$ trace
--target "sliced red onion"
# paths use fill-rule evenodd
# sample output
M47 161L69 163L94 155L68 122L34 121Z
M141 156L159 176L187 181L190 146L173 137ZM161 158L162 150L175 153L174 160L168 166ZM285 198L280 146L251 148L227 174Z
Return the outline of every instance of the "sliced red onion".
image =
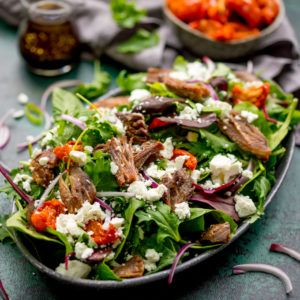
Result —
M9 300L9 298L8 293L7 293L1 280L0 278L0 290L2 293L4 300Z
M285 287L286 291L287 294L291 293L293 289L293 287L290 279L287 274L280 269L276 267L270 265L264 264L245 264L241 265L237 265L233 267L233 274L239 275L248 272L261 272L268 273L279 278L283 283Z
M135 195L134 193L124 192L114 192L108 191L110 192L97 192L97 197L126 197L124 198L134 197Z
M266 120L272 123L277 124L277 120L274 119L270 117L267 111L265 103L262 107L262 109L264 116Z
M212 98L213 99L217 101L221 100L219 98L219 97L212 86L210 84L204 83L203 83L205 86L209 91L210 95Z
M203 56L202 61L203 59L203 61L206 65L209 73L212 73L215 69L215 63L207 56Z
M64 259L65 263L65 269L68 270L69 261L71 257L75 256L75 253L73 252L71 253L70 253L65 256L65 261Z
M291 249L290 248L286 246L281 244L277 244L273 243L270 247L270 251L275 252L283 253L286 254L295 259L298 261L300 261L300 253L298 251Z
M196 190L199 190L207 194L212 194L229 190L232 186L238 183L238 181L243 177L240 175L235 178L227 183L224 184L219 186L219 187L209 189L205 189L201 186L197 184L193 184Z
M194 195L188 200L207 204L215 209L220 210L226 213L230 216L236 221L238 222L240 219L236 211L235 210L235 205L234 201L233 196L228 197L226 198L213 194L207 194L201 191L200 191Z
M84 122L72 116L64 114L62 114L61 117L61 119L69 122L75 125L76 126L77 126L83 130L85 130L87 126Z
M78 80L62 80L64 81L59 81L52 84L46 89L41 98L40 108L45 112L47 101L49 97L55 88L64 88L73 87L78 85L82 83L82 81Z
M200 117L196 120L178 119L180 118L161 117L155 118L164 123L166 123L172 125L174 124L185 127L200 129L202 128L206 128L215 123L217 119L216 114L212 113L213 114L208 114L204 116Z
M91 256L87 258L87 260L88 262L97 263L102 261L110 254L112 250L111 248L106 248L108 249L103 249L95 250Z
M3 176L9 183L12 187L21 197L23 199L28 203L30 203L34 200L31 197L21 190L17 184L15 184L9 175L8 171L0 163L0 172Z
M144 178L145 179L151 181L151 187L153 188L157 188L159 185L154 179L147 175L145 171L143 170L140 171L140 172Z
M102 200L96 197L95 196L95 201L99 203L101 207L102 207L111 212L113 212L113 209L106 203Z
M11 109L9 110L1 117L0 122L0 127L4 125L8 118L12 116L15 112L15 109Z
M9 128L5 125L2 125L0 128L0 149L2 150L8 143L10 139L10 132Z
M189 242L181 247L177 253L177 254L170 269L168 277L168 283L169 285L172 284L173 279L176 269L177 266L181 258L186 251L191 247L198 244Z

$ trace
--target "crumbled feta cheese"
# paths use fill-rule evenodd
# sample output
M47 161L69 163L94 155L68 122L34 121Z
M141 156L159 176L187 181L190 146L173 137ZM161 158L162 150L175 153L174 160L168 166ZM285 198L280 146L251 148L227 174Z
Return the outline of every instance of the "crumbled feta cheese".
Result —
M202 186L202 188L207 189L213 189L218 187L221 185L218 183L214 183L210 180L206 180L208 181L204 181L206 182L200 186Z
M258 115L246 110L242 110L241 112L241 116L245 119L246 119L248 123L252 123L253 122L257 119L258 119Z
M233 176L234 177L242 172L242 164L232 155L228 154L227 156L219 154L215 156L214 157L210 163L210 169L212 173L212 179L214 183L224 184L231 180Z
M91 202L85 201L82 206L77 212L77 213L74 217L74 219L78 224L83 225L87 223L91 220L105 220L106 216L106 215L101 208L99 203L95 202L93 204L89 203Z
M118 228L122 227L122 224L123 226L125 220L124 219L124 218L115 217L110 220L110 224L114 225L116 227L114 228Z
M22 184L23 189L27 192L31 192L31 186L29 181L24 181Z
M236 195L234 196L235 204L235 209L240 217L242 218L246 217L255 213L257 209L256 208L254 203L250 197L248 196L240 195Z
M177 115L177 119L196 120L197 119L199 115L197 109L194 109L188 106L186 106L180 113L178 117Z
M165 185L161 184L156 188L152 188L148 189L146 188L150 185L146 182L142 181L136 181L132 183L131 183L128 188L128 192L133 193L134 193L137 198L139 199L143 199L146 201L153 202L158 200L162 198L163 194L167 191L167 189Z
M86 146L85 145L84 150L89 153L93 153L93 149L94 150L92 146Z
M232 111L232 107L229 103L222 101L217 101L211 98L210 98L203 104L208 107L212 109L216 109L221 110L221 116L223 117L228 116L231 111Z
M70 153L70 157L73 161L77 163L81 166L85 165L87 160L87 157L86 153L80 151L72 150Z
M20 93L17 98L19 103L22 104L24 104L28 103L29 100L28 96L24 93Z
M189 77L187 73L183 71L174 71L170 72L169 76L174 79L185 81L185 80L189 80Z
M247 89L254 87L255 88L260 88L263 84L263 82L258 80L257 81L253 81L247 82L244 84L244 88Z
M146 170L146 174L150 176L151 177L161 179L166 173L166 171L164 170L159 170L157 165L156 165L153 163L152 162Z
M153 271L157 268L156 263L159 261L162 254L157 252L155 249L147 249L145 255L144 265L145 269L149 272Z
M129 99L130 102L135 102L133 103L137 104L144 99L151 96L151 94L148 90L144 89L136 89L131 92Z
M85 244L81 242L77 242L75 245L75 254L76 258L81 259L79 260L84 260L91 256L93 254L94 250L91 248L90 248Z
M172 138L170 137L168 137L163 144L164 148L164 150L162 150L161 149L160 154L163 158L170 159L173 157L173 153L174 147L173 148Z
M195 61L195 62L187 64L187 73L189 77L189 79L193 80L207 81L211 76L211 70L204 64L198 61Z
M110 166L111 173L114 175L117 174L117 173L119 169L119 167L114 163L116 162L111 161Z
M45 156L46 157L41 157L38 162L39 162L40 165L43 166L47 165L48 161L49 163L49 158Z
M198 183L197 182L199 179L202 173L200 170L193 170L191 174L191 177L194 183Z
M169 161L167 165L167 169L166 169L167 171L174 168L175 170L173 171L176 171L182 169L185 162L189 157L190 156L183 155L181 156L179 156L174 159L176 160L170 161Z
M242 171L242 176L246 177L250 179L253 177L253 172L249 170L246 170Z
M83 231L78 225L75 220L75 215L73 214L61 214L57 217L56 222L56 229L57 231L67 235L75 236L76 237L80 236L83 232Z
M22 187L26 192L30 192L31 190L31 185L30 185L33 179L32 178L32 177L26 174L16 174L16 175L13 180L14 183L17 184L22 183Z
M47 131L49 132L47 132L44 134L44 138L41 140L41 144L43 147L47 145L48 145L49 142L53 140L53 136L51 132Z
M13 113L13 118L15 119L19 119L23 117L25 113L24 112L23 110L20 110Z
M83 122L86 122L88 119L88 117L86 116L80 116L78 119Z
M32 154L31 158L33 159L37 157L38 155L42 153L42 150L39 148L35 148L32 153Z
M179 203L175 204L175 213L181 221L182 220L183 220L190 217L190 215L191 215L189 206L187 202L181 202L183 203Z
M120 134L125 134L125 128L123 124L120 119L116 116L117 111L118 112L116 108L111 109L107 108L103 108L102 107L98 108L98 110L99 113L95 115L98 120L99 123L108 122L115 126L117 130Z
M75 278L85 278L88 276L92 269L91 268L89 265L79 261L75 260L71 260L68 264L68 268L66 271L65 263L61 263L56 269L56 273L57 272L63 275Z

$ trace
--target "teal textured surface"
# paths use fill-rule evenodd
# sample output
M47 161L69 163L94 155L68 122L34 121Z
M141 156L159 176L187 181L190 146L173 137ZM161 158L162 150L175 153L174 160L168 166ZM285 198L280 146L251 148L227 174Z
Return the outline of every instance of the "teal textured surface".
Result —
M146 288L135 291L126 291L122 294L106 293L99 291L97 297L112 299L116 297L120 298L167 299L265 299L286 299L284 289L280 281L272 276L260 273L253 273L237 276L231 276L231 267L237 264L255 262L272 264L281 268L290 275L295 290L289 299L300 299L300 287L299 283L300 273L299 263L285 255L269 253L268 248L273 241L286 244L293 248L300 250L300 202L299 195L300 149L296 149L290 168L281 188L268 208L264 217L252 226L250 230L239 240L216 257L176 277L173 287L169 288L165 282ZM7 243L0 244L0 277L11 299L35 300L40 299L85 299L96 296L84 291L75 291L70 287L61 288L37 272L22 256L15 245ZM15 30L0 22L0 85L1 97L0 116L12 106L21 108L17 102L17 96L21 91L30 96L30 100L37 103L43 91L54 80L41 78L28 74L17 52ZM0 159L12 168L20 158L27 156L27 152L17 156L16 149L16 144L23 141L28 134L36 134L41 130L24 120L9 123L13 130L12 139L6 150L0 153ZM82 62L78 69L61 78L79 78L87 80L92 76L92 63ZM288 13L295 28L300 29L300 5L294 0L286 1ZM106 67L114 77L118 69L112 66ZM296 31L300 38L300 30ZM63 296L68 291L68 297Z

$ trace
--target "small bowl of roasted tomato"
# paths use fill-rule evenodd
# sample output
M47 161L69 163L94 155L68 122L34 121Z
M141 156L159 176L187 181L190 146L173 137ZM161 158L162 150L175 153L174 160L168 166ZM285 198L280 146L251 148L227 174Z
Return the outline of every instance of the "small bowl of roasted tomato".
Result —
M225 60L242 57L250 54L261 47L263 42L273 34L278 29L282 22L285 14L285 8L282 0L166 0L164 12L167 18L175 28L178 37L185 47L197 55L207 55L214 59Z

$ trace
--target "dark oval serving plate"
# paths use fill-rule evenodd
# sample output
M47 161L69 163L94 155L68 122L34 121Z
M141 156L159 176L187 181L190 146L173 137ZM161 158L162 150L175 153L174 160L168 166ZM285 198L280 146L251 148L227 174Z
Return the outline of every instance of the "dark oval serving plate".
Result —
M119 282L115 281L101 281L86 279L80 279L64 276L54 271L51 267L55 268L59 263L58 261L54 262L49 262L49 253L52 253L51 245L42 245L43 242L36 242L46 251L37 251L30 239L23 234L15 231L16 243L18 247L27 260L41 272L55 280L63 284L76 286L80 288L103 289L115 289L128 288L147 284L167 278L169 270L161 271L157 273L133 279L124 280ZM289 167L294 151L295 137L293 132L290 132L284 141L284 145L286 148L286 152L279 165L276 171L276 175L277 179L276 183L271 190L266 200L265 207L269 205L280 187ZM249 222L241 224L236 233L229 243L193 258L181 264L177 267L176 272L182 272L212 257L223 250L240 237L250 226ZM119 95L119 91L114 90L104 96L107 97ZM41 262L45 259L47 261L47 265ZM46 256L42 258L40 256L41 253ZM36 255L32 254L36 251Z

